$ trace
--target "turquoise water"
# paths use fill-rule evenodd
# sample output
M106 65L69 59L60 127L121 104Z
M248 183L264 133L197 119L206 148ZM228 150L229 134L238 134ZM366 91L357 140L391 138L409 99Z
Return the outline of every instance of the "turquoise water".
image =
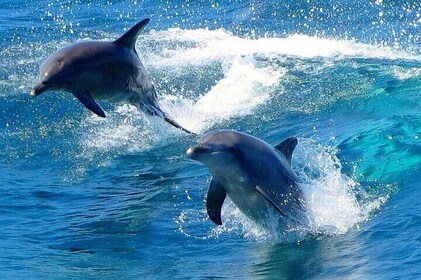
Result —
M1 0L0 5L0 164L0 279L190 279L217 278L262 279L421 279L421 202L421 50L421 4L417 1L214 1L33 1ZM175 129L160 119L148 117L127 105L101 104L107 112L106 120L94 116L69 94L57 90L32 99L28 92L36 82L40 63L58 48L80 40L113 40L145 16L152 19L137 43L137 49L157 88L161 108L185 127L200 134L219 128L235 129L252 134L273 144L289 135L300 139L292 163L309 204L310 227L292 232L264 230L250 221L228 200L223 209L224 226L217 227L207 218L204 201L211 176L206 167L187 158L184 152L199 140Z

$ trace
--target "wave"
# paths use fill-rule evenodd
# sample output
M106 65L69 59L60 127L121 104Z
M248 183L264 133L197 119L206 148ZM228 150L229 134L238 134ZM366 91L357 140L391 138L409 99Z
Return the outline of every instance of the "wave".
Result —
M397 50L390 47L365 44L356 42L351 40L339 40L315 37L306 35L295 34L284 38L260 38L256 39L242 38L231 34L223 29L210 30L208 29L200 29L190 30L175 28L163 31L152 31L148 40L152 40L156 42L170 42L168 47L164 46L158 50L161 52L150 58L151 65L163 65L170 66L183 64L199 64L206 63L211 60L223 60L243 55L263 54L270 57L282 55L287 56L293 56L303 58L314 58L318 57L329 58L374 58L389 59L393 60L398 59L421 61L421 55L414 54L404 51Z
M322 57L324 60L315 72L348 58L363 58L421 61L421 56L387 47L381 47L358 43L353 41L327 39L300 35L295 35L284 38L270 38L248 39L233 35L222 29L214 30L201 29L195 30L184 30L176 28L163 31L154 31L142 36L138 43L145 65L151 72L151 76L158 83L175 84L164 88L159 99L162 109L183 126L200 134L215 127L228 127L231 119L253 114L261 105L270 104L275 97L286 93L279 87L291 70L282 58L287 57L302 59L297 67L307 64L312 65L311 59ZM374 200L360 201L355 193L360 191L358 183L341 172L341 165L334 151L327 152L313 142L304 140L297 150L297 160L293 163L302 181L302 187L309 205L309 225L291 233L293 239L312 234L342 234L367 219L370 213L382 205L388 197L381 197ZM127 104L112 107L105 120L87 113L80 119L82 126L71 125L71 129L75 131L80 148L75 164L100 158L102 164L121 150L131 153L153 148L169 139L185 134L173 128L160 119L148 117ZM182 210L177 222L184 234L206 238L217 237L222 234L234 232L253 239L286 238L273 231L264 231L244 216L229 200L222 211L227 222L223 227L209 228L205 234L201 226L197 235L188 233L191 225L204 222L203 210ZM46 51L40 42L23 47L16 52L10 47L0 52L1 61L6 62L6 72L20 74L0 80L1 96L14 87L29 93L30 80L35 80L36 58L46 57L54 46L59 46L63 43L50 43ZM418 67L403 68L396 66L391 73L403 79L420 76ZM181 77L195 76L198 69L203 70L199 81L193 80L189 84ZM192 96L184 94L183 85L189 85ZM13 59L17 54L19 63L14 66ZM23 81L16 77L27 73ZM81 164L82 174L86 165ZM301 67L304 72L310 67ZM36 106L49 106L43 103Z
M252 115L260 107L270 103L277 97L289 93L283 90L283 84L291 84L286 77L292 71L308 72L313 66L312 62L306 60L321 57L325 60L313 71L317 72L336 64L331 59L355 58L408 59L419 63L421 56L402 51L344 40L325 39L303 35L295 35L284 38L263 38L253 39L237 37L223 29L210 30L206 29L193 30L173 28L162 31L152 31L148 34L142 34L137 45L145 65L150 70L152 78L160 89L159 96L160 106L174 119L189 130L200 133L216 127L227 127L231 119ZM87 113L82 130L84 135L81 145L89 149L99 150L126 149L133 151L147 149L159 142L183 134L162 122L137 113L129 106L110 106L107 120L101 120ZM35 81L39 62L57 48L63 46L63 42L34 43L28 45L10 46L0 51L0 57L8 74L0 77L1 95L28 92ZM391 71L398 79L408 79L419 76L419 67L405 68L394 66ZM360 91L351 90L351 94L341 93L338 98L353 96ZM305 61L284 62L285 57L299 58ZM106 39L111 40L118 36L114 34L102 34ZM301 102L296 95L302 93L294 93L290 98L298 98L294 103ZM32 106L46 106L41 101ZM363 88L367 85L359 85Z
M295 35L284 38L271 38L249 39L233 35L222 29L212 30L205 29L189 30L174 28L163 31L152 31L148 34L142 35L137 46L144 62L159 89L159 102L163 110L184 127L199 134L216 127L229 127L229 120L253 114L259 108L269 103L275 98L286 93L280 85L289 81L285 81L286 75L292 71L310 71L313 64L305 60L321 57L327 60L319 64L313 72L320 72L329 67L335 67L335 59L353 58L406 59L421 61L421 56L387 47L381 47L349 41L318 38L302 35ZM87 123L101 129L95 129L94 133L87 134L83 145L95 149L104 150L126 148L132 151L148 149L159 142L183 134L162 122L135 112L128 105L115 107L114 111L108 114L108 120L104 121L91 116L87 117ZM337 88L336 97L322 98L318 97L308 104L317 104L326 100L355 97L359 91L352 90L351 85L349 90ZM395 65L391 73L402 78L410 78L419 75L417 68L406 69ZM357 82L348 81L362 88L370 88L369 81L364 77L359 79L356 75ZM297 57L304 60L291 65L277 59L284 57ZM358 73L354 61L351 66L354 73ZM292 98L296 98L295 94L288 93ZM299 105L295 112L304 105Z

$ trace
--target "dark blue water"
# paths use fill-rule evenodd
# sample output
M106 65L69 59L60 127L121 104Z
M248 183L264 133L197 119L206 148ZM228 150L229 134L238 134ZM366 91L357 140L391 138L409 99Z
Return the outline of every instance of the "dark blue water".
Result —
M421 63L421 5L419 1L139 1L36 0L32 1L2 0L0 5L0 273L2 279L175 279L204 278L312 279L421 279ZM207 218L204 200L211 175L205 167L187 158L184 153L197 139L175 129L159 119L148 117L127 105L101 104L107 112L107 119L101 119L91 114L70 94L58 91L31 98L28 93L37 80L39 64L50 54L64 45L82 40L113 40L144 17L151 17L150 23L138 40L137 48L157 88L161 107L186 128L201 133L220 128L236 129L252 134L273 144L288 136L297 136L300 142L293 156L293 165L309 204L309 226L290 233L263 229L249 220L228 200L223 209L224 225L218 227Z

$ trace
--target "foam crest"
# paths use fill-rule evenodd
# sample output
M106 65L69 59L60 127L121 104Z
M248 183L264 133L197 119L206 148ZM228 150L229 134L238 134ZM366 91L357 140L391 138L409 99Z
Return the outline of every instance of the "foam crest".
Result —
M415 68L417 67L409 68L411 69L406 69L402 67L397 66L393 66L390 68L393 76L402 81L404 81L410 79L417 79L421 78L421 67Z
M165 31L157 31L151 32L152 38L157 42L162 41L179 42L170 48L164 47L163 51L150 62L153 64L158 64L173 65L182 62L185 64L202 64L217 60L221 61L243 55L251 55L256 54L265 55L270 57L277 56L293 56L303 58L309 58L322 57L326 58L333 57L341 58L346 57L396 59L421 60L421 56L402 51L396 50L389 47L364 44L349 40L338 40L322 38L296 34L283 38L261 38L255 39L243 38L233 35L222 29L212 30L206 29L186 30L177 28L173 28Z
M242 38L231 34L223 29L211 30L205 29L187 30L176 28L163 31L153 31L147 36L143 37L145 45L153 41L153 47L148 49L145 58L145 63L148 68L155 68L159 72L165 72L170 69L171 76L181 72L192 71L198 67L210 67L214 72L219 66L224 77L219 80L206 92L197 92L197 97L190 99L175 90L163 94L160 98L161 107L183 126L192 131L200 133L213 126L233 118L249 115L259 106L268 102L273 97L273 93L282 94L278 87L288 70L270 59L285 56L296 56L304 59L318 57L339 59L351 57L397 59L412 59L421 60L419 56L389 48L357 43L353 41L325 39L303 35L294 35L284 38L264 38L254 39ZM194 91L194 87L188 89Z
M243 116L249 114L258 106L270 99L273 89L280 81L286 70L280 68L276 69L271 67L258 68L253 58L249 57L239 57L231 63L227 63L223 65L225 76L215 84L210 90L199 97L195 103L193 100L184 100L183 104L175 103L173 98L166 96L161 102L162 108L168 112L174 112L174 117L183 125L195 132L201 132L215 124L222 122L233 117Z

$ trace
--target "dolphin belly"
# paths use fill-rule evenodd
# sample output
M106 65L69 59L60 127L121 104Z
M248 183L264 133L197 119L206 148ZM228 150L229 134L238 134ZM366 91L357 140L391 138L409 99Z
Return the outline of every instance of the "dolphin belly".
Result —
M240 210L242 212L247 216L256 222L260 222L268 218L268 213L269 209L268 204L262 196L256 191L245 192L237 191L232 192L226 192L230 198L234 203Z
M152 93L152 98L149 96L142 96L149 93L143 91L145 87L140 83L140 72L141 70L134 66L126 63L114 63L106 63L92 67L88 67L73 79L78 83L74 83L73 87L76 91L80 88L89 92L96 99L113 103L128 102L134 105L138 99L144 99L155 104L155 101Z

